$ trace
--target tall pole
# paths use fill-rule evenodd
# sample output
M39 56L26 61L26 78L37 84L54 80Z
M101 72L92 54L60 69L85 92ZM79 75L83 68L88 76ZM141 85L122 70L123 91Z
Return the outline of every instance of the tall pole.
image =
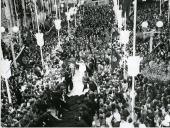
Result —
M125 56L126 51L125 53L126 49L126 44L124 44L123 51L124 51L123 60L123 76L125 80L126 78L126 59L125 61L126 55Z
M8 82L8 79L6 77L5 80L7 91L8 98L10 105L12 102L12 100L10 90Z
M61 19L61 15L60 12L61 14L60 9L61 4L60 6L60 0L59 1L59 19Z
M0 60L4 59L3 58L3 54L2 50L1 41L0 42ZM2 31L0 35L0 41L2 37ZM1 18L1 12L0 14L0 20ZM1 1L0 3L0 8L1 6ZM1 28L1 23L0 26ZM1 77L1 76L0 75L0 77Z
M125 57L126 47L126 43L124 43L124 50L123 48L124 52L123 61L124 62L123 65L123 76L125 80L126 78L126 60L125 59L126 55ZM126 31L127 29L126 20L127 16L126 18L126 11L125 13L125 22L124 20L125 24L124 22L125 28Z
M2 48L1 45L1 40L0 42L0 62L3 58ZM0 85L2 88L1 81L1 74L0 77ZM1 32L0 34L0 41L1 39ZM0 14L0 20L1 18L1 12ZM1 1L0 3L0 8L1 6ZM0 94L0 98L1 100L1 96ZM1 28L1 23L0 26Z
M70 23L69 25L69 20L67 20L68 24L68 32L69 34ZM68 0L67 1L67 14L69 11L68 4Z
M60 31L59 33L60 30L58 28L57 32L58 30L58 43L60 40Z
M170 24L170 0L168 0L168 24ZM170 25L169 25L170 26Z
M13 14L14 14L13 11L12 1L8 1L8 2L10 9L11 17L10 24L10 28L14 27L12 26L15 25L15 20ZM17 68L17 66L15 58L15 55L13 43L11 40L10 44L12 53L12 57L14 62L14 67ZM11 34L11 38L12 36L12 30L10 34ZM17 14L16 13L16 15L17 15Z
M38 32L39 34L39 26L38 17L37 10L36 1L34 0L35 9L35 13L37 24Z
M56 19L58 19L58 9L57 2L55 3L56 11Z
M15 54L13 42L11 40L10 44L11 46L12 56L15 69L16 67L17 69L17 62L16 64ZM11 35L12 37L12 33L11 31Z
M35 11L36 16L35 14L37 22L38 33L40 33L39 26L38 17L37 12L36 1L34 0L35 10ZM44 66L43 56L42 47L41 45L40 47L40 53L41 57L42 67Z
M44 65L43 54L42 50L42 46L40 46L40 52L41 56L42 68Z
M26 17L25 4L25 0L22 0L22 4L24 15L24 19L23 17L24 21L22 22L24 22L24 26L26 26Z
M163 0L160 0L160 17L162 13L161 5L162 1Z
M151 31L150 36L150 42L149 46L150 44L149 50L150 54L152 52L153 40L154 32Z
M75 16L75 28L77 26L76 23L76 13ZM75 3L74 6L75 8Z
M133 56L135 56L135 51L136 53L135 49L136 41L136 24L137 10L137 0L134 0L134 20L133 33Z
M136 24L137 10L137 0L134 0L134 20L133 35L133 56L135 56L135 51L136 53L135 49L136 41ZM134 123L134 119L135 111L134 113L135 101L135 96L133 93L132 100L132 119ZM135 76L132 76L132 93L136 92L135 91Z

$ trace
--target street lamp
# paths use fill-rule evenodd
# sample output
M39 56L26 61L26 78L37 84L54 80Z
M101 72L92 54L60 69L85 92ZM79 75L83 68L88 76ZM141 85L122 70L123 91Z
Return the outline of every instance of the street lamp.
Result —
M3 59L3 54L1 45L1 41L0 43L0 60ZM5 28L1 26L1 33L5 32Z
M150 34L150 42L149 46L150 44L149 50L150 54L152 52L153 38L154 34L156 33L160 33L160 32L153 30L152 30L148 32L144 32L144 34ZM163 22L162 21L158 21L156 24L156 25L159 29L163 27ZM146 21L144 21L141 25L143 29L146 29L148 26L148 22Z
M162 28L163 26L163 22L162 21L158 21L156 24L156 25L158 28Z

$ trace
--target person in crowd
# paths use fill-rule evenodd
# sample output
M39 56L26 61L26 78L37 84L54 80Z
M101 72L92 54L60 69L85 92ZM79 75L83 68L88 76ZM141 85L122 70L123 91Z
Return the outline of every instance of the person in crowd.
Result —
M83 80L81 81L83 81L83 85L84 85L83 91L88 88L88 85L89 79L87 71L84 72Z
M71 69L68 67L66 67L65 76L66 92L67 93L69 92L69 88L71 91L73 89L73 85L72 78Z

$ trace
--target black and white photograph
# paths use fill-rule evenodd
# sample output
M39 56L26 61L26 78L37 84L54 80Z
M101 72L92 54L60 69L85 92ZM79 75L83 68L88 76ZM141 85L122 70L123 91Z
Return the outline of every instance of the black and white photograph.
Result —
M170 0L0 0L1 11L0 16L1 21L0 52L0 101L1 99L0 108L0 127L4 128L9 127L76 127L127 128L155 128L170 127Z

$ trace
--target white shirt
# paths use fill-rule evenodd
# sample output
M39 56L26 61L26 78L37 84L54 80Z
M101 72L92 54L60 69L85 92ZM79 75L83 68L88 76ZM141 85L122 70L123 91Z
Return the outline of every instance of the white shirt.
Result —
M116 111L113 115L114 119L115 117L115 122L117 122L121 121L121 117L119 113L117 112Z
M124 122L126 121L121 121L119 128L134 128L133 124L132 123Z
M170 126L170 115L168 113L165 117L165 120L162 121L162 125L164 126L168 126L166 127Z
M146 128L146 125L144 124L139 124L139 128Z
M112 114L111 116L106 118L106 126L107 124L109 128L112 128L112 123L111 123L113 116Z

